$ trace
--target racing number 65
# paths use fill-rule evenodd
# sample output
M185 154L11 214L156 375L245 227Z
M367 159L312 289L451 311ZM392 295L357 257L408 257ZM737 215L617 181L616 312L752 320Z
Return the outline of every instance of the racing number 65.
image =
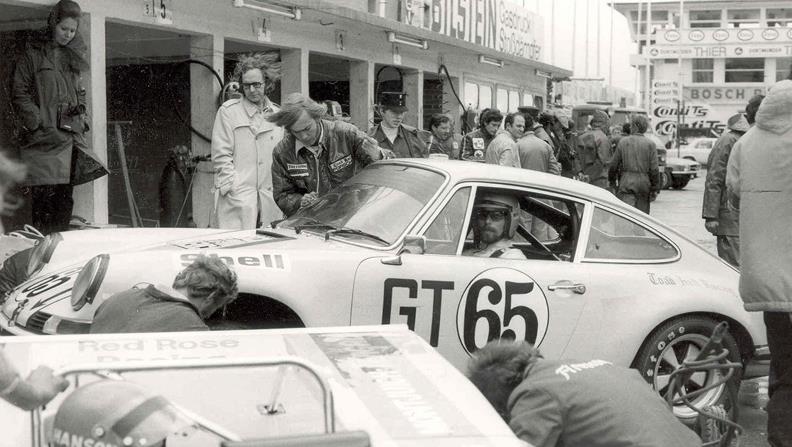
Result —
M472 353L484 346L476 345L476 330L479 320L484 319L487 325L487 342L500 338L516 339L516 332L510 328L501 332L502 327L509 327L513 318L518 317L522 319L525 325L524 340L532 344L536 341L538 330L538 319L536 313L531 309L525 306L512 306L512 296L531 293L534 286L534 282L505 282L505 296L498 282L487 278L480 278L469 287L464 310L464 329L463 342L467 351ZM501 323L501 314L491 309L479 309L479 302L481 298L481 292L487 288L491 289L486 295L490 305L497 305L504 299L503 321Z

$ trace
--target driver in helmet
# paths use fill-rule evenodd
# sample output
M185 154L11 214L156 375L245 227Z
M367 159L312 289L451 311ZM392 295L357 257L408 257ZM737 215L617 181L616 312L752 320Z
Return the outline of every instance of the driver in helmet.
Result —
M122 380L102 380L79 387L66 398L59 407L52 423L52 429L49 433L49 447L94 446L106 446L163 447L168 437L173 434L182 433L196 423L163 397L150 394L138 384Z
M527 259L521 250L512 247L512 239L520 222L520 210L517 198L511 195L500 193L487 193L478 198L474 206L471 222L474 238L474 246L463 251L463 255L469 256L514 259Z

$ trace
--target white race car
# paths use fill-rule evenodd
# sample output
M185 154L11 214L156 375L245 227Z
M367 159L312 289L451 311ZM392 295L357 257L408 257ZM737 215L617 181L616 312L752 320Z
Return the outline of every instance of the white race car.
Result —
M659 390L664 392L670 373L684 360L694 359L719 320L728 322L731 329L724 343L734 359L745 363L766 353L766 338L761 316L744 311L737 289L739 272L679 233L622 202L603 189L569 179L526 170L459 161L402 159L375 163L291 218L255 231L227 231L208 229L127 229L66 232L39 245L30 259L31 278L11 291L0 313L0 327L11 334L58 334L87 332L97 304L111 295L142 282L170 284L177 273L201 252L222 258L237 270L241 297L212 323L218 327L311 327L405 323L461 369L470 354L491 339L510 337L537 344L548 358L604 359L636 368ZM512 246L521 249L527 260L462 256L473 240L470 223L476 198L487 192L507 193L519 199L520 213ZM710 385L720 377L718 372L694 375L689 392ZM714 404L722 394L722 387L716 387L697 398L701 405ZM681 418L694 418L693 410L677 408Z

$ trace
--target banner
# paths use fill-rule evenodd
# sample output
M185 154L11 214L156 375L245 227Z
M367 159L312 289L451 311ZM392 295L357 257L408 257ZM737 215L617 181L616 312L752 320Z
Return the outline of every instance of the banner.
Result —
M542 45L541 38L543 34L541 17L516 4L503 0L431 0L431 22L428 27L434 32L489 48L506 54L540 61Z

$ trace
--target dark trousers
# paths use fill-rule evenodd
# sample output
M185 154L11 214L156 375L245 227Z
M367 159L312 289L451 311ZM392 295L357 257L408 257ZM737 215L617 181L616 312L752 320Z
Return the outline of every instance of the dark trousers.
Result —
M740 255L739 236L733 236L717 235L717 250L718 256L733 266L739 268L739 257Z
M623 193L619 192L621 193L617 193L617 197L624 202L648 214L650 213L650 194L648 193L643 194L629 193Z
M768 418L768 441L772 447L785 447L792 446L792 314L781 312L764 312L764 319L766 326L768 342L771 356L769 392L770 399L767 406Z
M46 235L55 232L68 230L74 204L72 196L73 190L73 186L69 184L60 184L56 185L39 185L30 187L31 194L32 216L33 226Z

